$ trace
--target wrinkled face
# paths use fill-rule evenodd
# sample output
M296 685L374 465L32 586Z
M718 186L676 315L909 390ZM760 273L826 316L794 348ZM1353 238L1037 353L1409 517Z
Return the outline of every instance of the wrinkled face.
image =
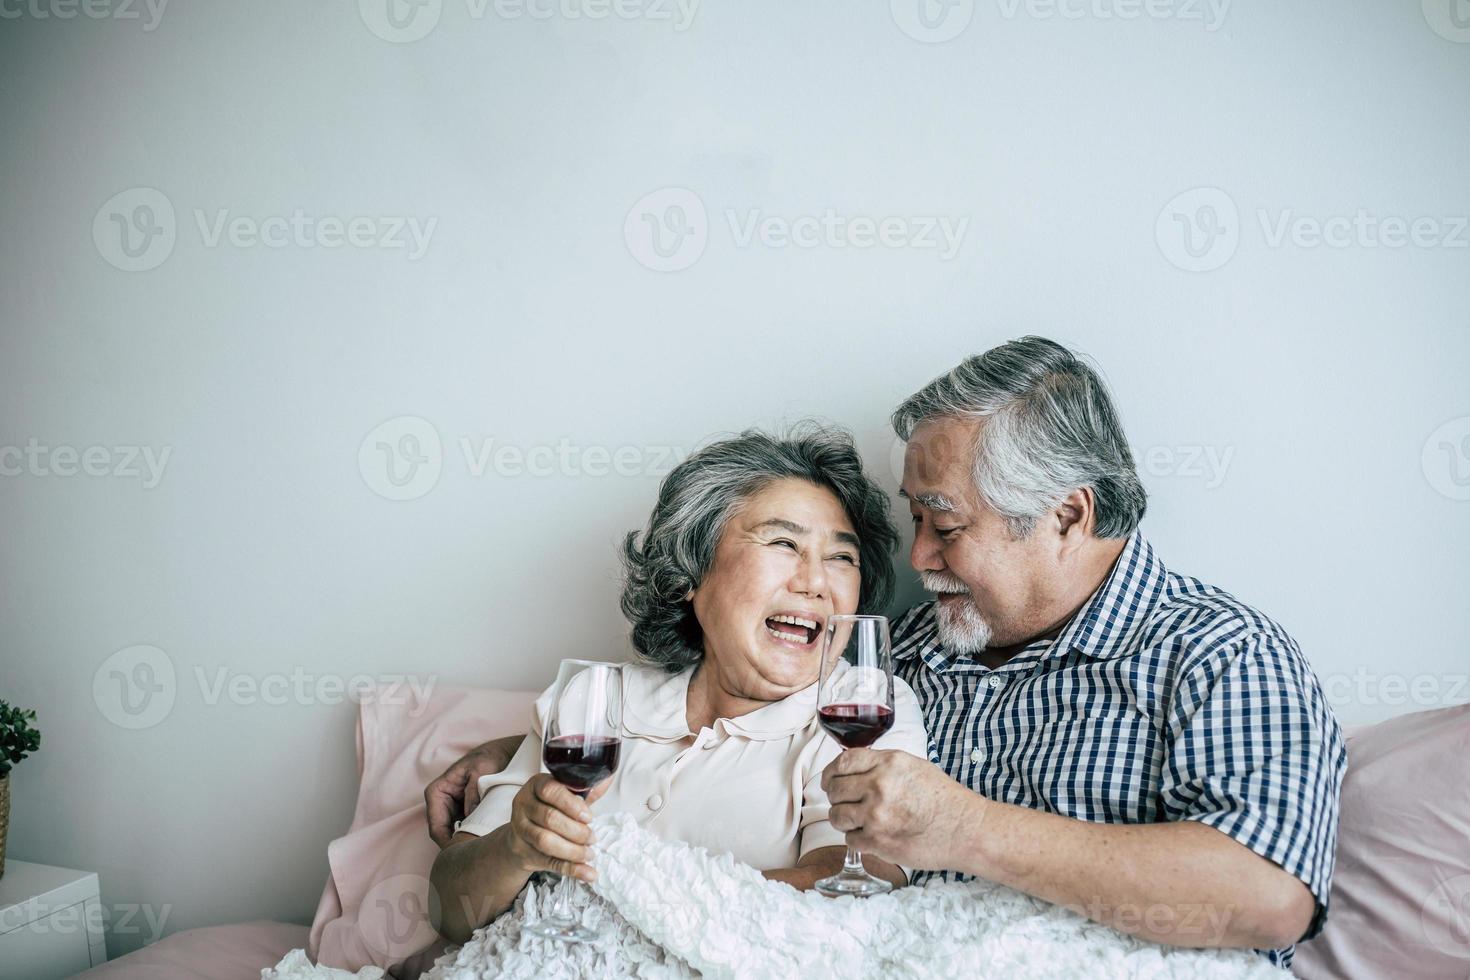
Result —
M1003 518L982 501L973 481L974 448L981 423L972 419L935 419L916 426L906 448L901 494L907 498L916 533L909 560L927 588L937 593L940 638L951 653L974 654L988 648L1007 647L1034 638L1048 627L1044 602L1061 571L1042 526L1025 539L1014 540Z
M692 595L694 612L704 634L705 658L715 660L725 689L753 700L778 701L817 682L822 634L830 615L856 612L860 592L859 542L843 508L833 492L796 478L775 481L746 500L729 519L719 541L711 567Z

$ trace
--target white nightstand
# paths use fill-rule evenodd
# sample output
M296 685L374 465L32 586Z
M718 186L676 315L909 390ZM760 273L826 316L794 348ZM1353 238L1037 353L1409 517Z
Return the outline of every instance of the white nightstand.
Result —
M106 961L97 874L9 859L0 880L0 980L61 980Z

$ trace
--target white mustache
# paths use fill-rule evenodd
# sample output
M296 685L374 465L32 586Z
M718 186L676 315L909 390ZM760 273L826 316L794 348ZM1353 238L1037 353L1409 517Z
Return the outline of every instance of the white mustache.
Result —
M920 573L921 583L925 589L937 593L953 593L969 595L971 590L959 579L947 573L930 571Z

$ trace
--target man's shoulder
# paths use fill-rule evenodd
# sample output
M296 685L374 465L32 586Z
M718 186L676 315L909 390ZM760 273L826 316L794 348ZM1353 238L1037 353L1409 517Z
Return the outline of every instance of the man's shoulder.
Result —
M1171 571L1166 574L1163 591L1144 622L1141 632L1141 645L1144 650L1167 648L1186 670L1204 660L1236 655L1250 648L1266 651L1269 655L1296 659L1302 656L1297 643L1284 627L1258 609L1225 590L1192 577Z

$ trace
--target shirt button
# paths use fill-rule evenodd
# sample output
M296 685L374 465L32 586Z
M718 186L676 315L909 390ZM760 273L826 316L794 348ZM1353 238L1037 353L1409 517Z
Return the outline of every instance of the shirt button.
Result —
M993 689L999 689L1004 683L1003 678L997 674L991 674L987 679L986 684Z
M661 795L656 793L647 799L646 804L650 810L657 811L663 806L663 799Z
M985 755L984 751L980 748L977 747L971 751L969 758L972 763L979 763L984 759Z

